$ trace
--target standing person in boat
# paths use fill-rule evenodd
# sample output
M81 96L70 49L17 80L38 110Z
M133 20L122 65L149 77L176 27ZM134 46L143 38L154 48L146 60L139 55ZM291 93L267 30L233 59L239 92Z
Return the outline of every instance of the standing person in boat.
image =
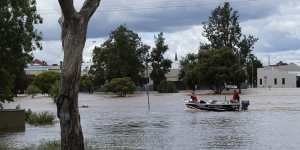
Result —
M239 92L236 90L234 90L233 96L231 101L232 103L236 103L240 101L240 99Z

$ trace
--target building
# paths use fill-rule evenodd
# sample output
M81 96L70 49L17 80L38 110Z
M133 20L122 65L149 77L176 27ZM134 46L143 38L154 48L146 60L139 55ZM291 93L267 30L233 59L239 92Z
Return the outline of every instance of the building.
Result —
M39 59L34 59L30 65L29 63L25 69L24 68L26 75L33 75L35 76L41 74L41 73L51 71L60 73L61 72L60 65L57 64L49 65L44 61L38 60ZM89 70L89 66L84 63L83 62L81 72L81 76L86 75L88 75Z
M37 59L34 59L32 63L27 65L28 66L24 69L27 76L28 75L37 75L42 73L45 72L49 71L60 72L60 66L56 64L50 65L46 65L48 64L43 61L41 61Z
M300 86L300 67L297 65L293 63L285 65L275 65L267 66L263 68L258 68L257 71L257 87L260 88L299 88Z
M59 72L60 72L60 66L47 66L49 65L45 66L38 66L30 65L28 66L24 69L27 76L28 75L38 75L44 72L50 71Z
M167 80L167 81L171 81L175 82L179 81L179 75L180 69L170 69L170 72L166 73L165 76Z

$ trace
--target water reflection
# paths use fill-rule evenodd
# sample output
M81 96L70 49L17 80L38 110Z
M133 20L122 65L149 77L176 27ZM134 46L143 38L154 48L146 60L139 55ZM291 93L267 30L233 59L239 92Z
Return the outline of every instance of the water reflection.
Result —
M81 94L79 105L87 104L90 108L80 109L82 126L84 131L85 136L97 149L123 149L174 150L207 149L277 149L293 149L297 150L300 146L298 140L300 136L299 124L300 120L299 107L300 109L300 96L295 95L296 91L292 96L280 96L273 93L252 94L242 95L242 98L251 100L250 110L246 112L216 112L194 111L186 110L182 102L186 95L182 93L172 94L157 94L151 96L151 111L147 112L147 97L140 95L134 97L122 98L112 98L108 96ZM0 140L6 141L11 145L20 146L34 144L45 138L52 140L59 139L59 123L53 126L45 127L38 127L26 126L26 132L20 133L0 134ZM30 108L34 111L45 111L56 112L55 106L50 99L42 98L33 100L24 98L8 105L14 108L17 103L26 108ZM223 99L223 96L208 96L204 98L211 99Z

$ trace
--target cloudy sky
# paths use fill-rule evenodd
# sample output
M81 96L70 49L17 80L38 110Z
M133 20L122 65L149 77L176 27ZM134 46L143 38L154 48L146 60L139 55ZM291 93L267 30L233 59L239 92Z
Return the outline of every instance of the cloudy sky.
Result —
M170 49L166 56L172 59L177 51L179 57L183 57L188 53L196 52L200 42L205 42L206 40L202 35L202 22L207 21L210 14L213 9L224 2L224 0L128 0L102 0L100 6L90 21L88 31L88 38L84 52L84 60L88 63L91 59L92 50L95 45L99 46L107 38L109 33L122 23L139 34L144 43L153 46L154 35L160 32L165 32L166 41ZM254 52L266 66L269 55L272 63L280 61L300 63L300 0L226 0L230 2L235 10L239 11L241 27L244 34L252 34L260 39L255 46ZM60 42L60 28L57 20L61 14L59 5L57 0L37 0L38 6L38 11L44 19L44 24L36 26L43 34L43 50L34 52L35 57L45 60L50 64L57 63L62 59L63 54ZM84 0L74 0L75 7L79 10Z

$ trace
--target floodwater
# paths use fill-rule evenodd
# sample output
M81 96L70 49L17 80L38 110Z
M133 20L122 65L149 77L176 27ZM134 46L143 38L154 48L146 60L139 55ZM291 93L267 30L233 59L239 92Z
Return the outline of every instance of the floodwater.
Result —
M264 150L274 149L279 150L287 149L292 150L300 150L300 89L249 89L241 97L242 100L250 100L249 110L245 112L217 112L195 111L186 109L183 102L186 97L186 93L167 94L150 94L150 101L151 107L149 112L147 106L147 97L143 94L138 94L134 96L123 98L112 97L107 95L95 94L91 95L85 94L80 94L80 98L79 105L88 105L90 108L80 108L82 126L85 138L93 145L99 149L126 149L133 150L137 149L160 150L186 150L201 149L221 150L226 149L235 150L239 149ZM36 144L43 140L58 140L60 133L59 124L57 123L51 126L37 127L26 125L26 132L0 134L0 141L6 141L10 146L21 147L25 145ZM15 107L18 103L23 108L30 108L34 111L49 111L55 113L56 107L52 101L46 97L40 97L33 99L29 97L17 98L16 102L6 105L6 107ZM225 96L215 96L206 95L201 96L204 100L215 99L223 100Z

